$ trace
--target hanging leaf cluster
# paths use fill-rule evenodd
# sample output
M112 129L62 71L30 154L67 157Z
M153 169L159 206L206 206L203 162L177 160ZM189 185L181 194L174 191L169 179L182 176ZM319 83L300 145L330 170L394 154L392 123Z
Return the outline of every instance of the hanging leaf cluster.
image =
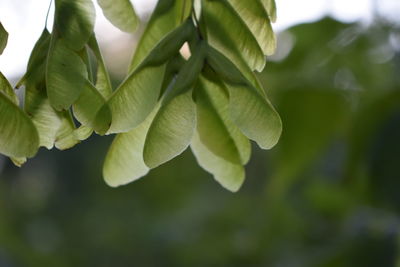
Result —
M277 143L281 133L281 121L254 72L264 70L267 55L272 55L277 43L270 23L276 20L275 0L159 0L157 5L141 37L130 65L129 74L114 91L93 30L95 21L95 6L91 0L56 0L54 24L51 34L45 29L34 47L29 60L26 73L15 87L25 87L24 101L20 105L14 90L4 76L0 74L0 153L10 157L18 166L37 153L39 147L67 149L88 138L94 132L100 135L117 134L105 158L103 171L105 182L111 186L117 186L129 183L143 176L150 170L176 157L190 146L200 166L212 174L221 185L231 191L238 191L245 178L244 167L249 160L251 152L250 140L254 140L262 149L269 149ZM133 32L138 28L139 20L134 8L129 0L97 0L105 16L118 28L127 32ZM6 45L7 33L0 24L0 54ZM189 48L189 55L181 53L184 46Z

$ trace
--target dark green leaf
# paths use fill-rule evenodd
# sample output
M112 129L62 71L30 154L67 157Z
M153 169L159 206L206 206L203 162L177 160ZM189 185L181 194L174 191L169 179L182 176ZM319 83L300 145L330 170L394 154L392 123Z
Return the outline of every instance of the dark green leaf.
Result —
M51 49L48 60L46 78L47 92L51 105L57 110L66 110L76 101L84 88L87 81L87 70L85 65L81 58L73 51L67 47L62 39L57 39Z
M157 45L162 40L187 19L190 14L191 8L191 0L160 0L157 5L138 44L130 66L131 71L135 70L150 53ZM173 54L169 56L175 55Z
M61 36L65 40L65 44L71 49L77 51L81 50L88 41L93 32L95 20L95 8L91 0L56 0L55 28L54 31Z

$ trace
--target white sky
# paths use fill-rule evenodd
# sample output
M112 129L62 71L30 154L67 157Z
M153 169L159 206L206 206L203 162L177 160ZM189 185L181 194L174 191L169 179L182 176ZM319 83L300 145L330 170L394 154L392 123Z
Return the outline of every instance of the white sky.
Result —
M0 57L0 71L4 73L7 78L16 78L24 72L31 51L44 26L46 13L50 0L0 0L0 20L9 33L9 38L8 45L4 52ZM299 23L315 21L324 16L329 14L340 20L348 22L360 20L368 22L372 18L374 3L378 4L380 8L380 12L399 20L400 14L400 0L287 0L276 0L278 8L278 22L273 26L278 31ZM121 36L125 35L115 28L103 17L102 13L98 8L97 13L96 32L101 45L112 41ZM157 0L131 0L140 16L151 11ZM50 14L48 25L52 24L52 10Z

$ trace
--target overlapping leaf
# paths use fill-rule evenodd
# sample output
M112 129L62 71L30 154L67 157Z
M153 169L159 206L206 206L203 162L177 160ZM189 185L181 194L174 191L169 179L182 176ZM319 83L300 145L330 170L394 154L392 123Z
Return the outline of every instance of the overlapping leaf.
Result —
M185 21L190 14L192 0L160 0L157 5L138 44L130 66L131 71L135 69L150 53L157 45L162 40Z
M119 134L116 136L106 156L103 168L103 175L107 184L114 187L129 183L145 175L149 171L149 167L145 163L143 157L143 152L146 135L153 119L157 112L158 108L157 106L148 117L143 122L133 129L128 132Z
M237 13L238 13L252 33L258 42L265 55L271 55L275 52L276 48L276 40L275 35L272 28L270 20L262 5L259 1L228 0L228 1Z
M131 33L137 29L139 23L139 19L134 9L134 8L129 0L97 0L97 2L102 9L105 16L112 24L120 29L120 30Z
M263 52L256 39L243 20L239 17L235 11L225 0L221 1L203 0L203 15L207 28L207 39L210 45L222 53L237 65L241 63L237 62L243 59L251 69L261 71L265 65L265 57Z
M60 35L65 41L66 46L71 49L77 51L81 50L88 41L93 32L95 20L95 8L91 0L56 0L55 26L54 29L56 33Z
M39 139L37 131L31 120L9 97L0 92L0 152L5 155L18 158L25 157L31 157L35 155L39 146Z

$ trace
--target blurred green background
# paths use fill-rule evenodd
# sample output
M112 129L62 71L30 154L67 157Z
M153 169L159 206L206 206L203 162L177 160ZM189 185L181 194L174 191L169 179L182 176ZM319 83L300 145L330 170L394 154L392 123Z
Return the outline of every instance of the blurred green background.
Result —
M237 266L309 267L400 266L400 192L400 39L400 27L379 18L371 25L345 24L326 18L317 22L296 26L279 34L279 49L260 76L284 123L284 132L278 146L269 151L263 151L254 146L252 159L247 167L247 179L242 189L236 194L230 193L219 186L212 177L200 168L189 150L176 159L154 170L138 181L116 189L107 187L101 176L102 162L113 137L93 137L74 148L65 152L43 150L20 170L5 158L0 158L2 165L0 176L0 266Z

